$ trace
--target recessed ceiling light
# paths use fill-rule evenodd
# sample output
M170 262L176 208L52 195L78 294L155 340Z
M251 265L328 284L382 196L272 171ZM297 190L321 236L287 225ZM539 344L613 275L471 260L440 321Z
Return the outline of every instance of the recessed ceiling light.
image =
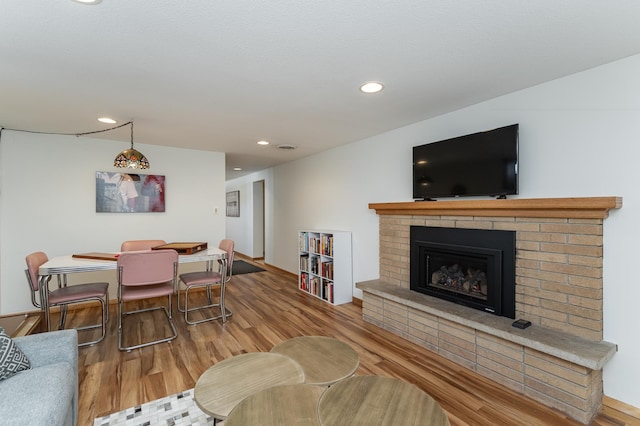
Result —
M111 118L107 117L102 117L97 119L99 120L97 121L103 122L101 123L113 124L117 123L117 121Z
M99 3L103 0L73 0L76 2L89 5L94 5Z
M269 142L264 140L261 140L256 143L259 145L267 145L271 144Z
M360 90L361 92L369 94L378 93L383 90L384 87L382 83L373 81L375 82L369 82L365 83L360 86Z
M243 169L239 167L234 167L233 170L236 171L240 171Z

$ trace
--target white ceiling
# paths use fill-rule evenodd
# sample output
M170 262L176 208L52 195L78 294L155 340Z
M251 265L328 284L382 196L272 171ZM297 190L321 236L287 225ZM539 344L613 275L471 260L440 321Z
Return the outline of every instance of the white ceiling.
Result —
M228 179L316 153L576 72L640 53L640 0L326 0L313 2L302 0L105 0L92 7L68 0L4 0L0 6L0 127L48 132L77 133L111 127L95 121L100 116L110 116L122 123L135 120L135 142L226 152ZM377 95L362 95L357 86L372 79L385 83L385 90ZM129 128L95 135L100 138L129 141ZM295 145L298 149L286 152L275 147L279 144ZM255 143L262 138L273 143L265 148ZM228 170L236 165L245 169L240 173Z

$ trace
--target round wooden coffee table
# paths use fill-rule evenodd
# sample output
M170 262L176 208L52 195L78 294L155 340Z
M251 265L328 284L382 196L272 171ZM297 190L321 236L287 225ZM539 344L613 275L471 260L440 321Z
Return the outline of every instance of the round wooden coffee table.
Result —
M318 386L305 384L292 384L272 387L253 394L241 401L230 413L224 422L225 426L241 426L250 425L273 426L289 425L304 426L315 426L320 425L317 412L319 398L327 388Z
M415 425L450 426L446 413L434 399L414 385L396 379L378 376L356 376L341 381L328 388L321 397L318 408L318 413L321 426L358 424L375 425Z
M238 355L215 364L203 373L197 381L194 391L194 401L205 413L224 421L235 406L245 398L255 393L274 386L303 383L305 376L303 370L295 361L281 354L265 352L258 352Z
M322 336L303 336L287 340L275 346L270 352L283 354L296 361L302 368L305 374L305 384L328 386L353 375L359 366L359 358L357 352L347 344L334 338Z

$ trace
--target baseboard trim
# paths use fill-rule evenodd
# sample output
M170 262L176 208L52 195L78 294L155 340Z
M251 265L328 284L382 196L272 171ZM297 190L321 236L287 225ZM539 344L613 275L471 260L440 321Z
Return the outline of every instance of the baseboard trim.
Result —
M603 398L603 406L600 412L606 411L608 416L614 417L610 410L621 413L626 416L628 416L637 421L640 422L640 408L631 405L615 399L604 395ZM628 419L620 419L623 421L628 421Z
M271 270L276 271L280 273L289 275L293 277L297 277L297 274L293 273L290 272L275 266L271 265L267 263L263 263L265 264L258 264L260 265L264 265L270 268Z

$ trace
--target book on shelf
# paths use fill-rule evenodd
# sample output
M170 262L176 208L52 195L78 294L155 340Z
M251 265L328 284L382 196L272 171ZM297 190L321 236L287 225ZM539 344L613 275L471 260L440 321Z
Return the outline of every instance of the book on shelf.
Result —
M300 256L300 269L303 271L309 271L309 256L308 254L304 254Z
M311 256L309 260L310 260L310 267L309 271L314 274L318 274L318 266L319 268L318 262L319 258L316 256Z
M308 240L307 233L303 232L302 231L299 235L299 251L304 252L310 251L308 249Z
M333 280L333 261L323 261L321 265L321 275L325 278L332 280Z
M320 253L321 251L321 242L319 237L315 236L311 236L308 238L309 246L309 251L315 253Z
M329 293L328 288L328 281L323 279L322 283L323 285L322 299L329 301L328 300Z
M326 256L333 256L333 235L321 235L320 253Z
M309 287L309 292L317 296L320 296L320 293L321 289L319 277L314 276L310 278L309 282L310 286Z
M329 281L330 280L323 279L322 283L323 285L323 291L322 298L327 301L333 303L334 299L333 298L333 292L334 286L333 282Z

